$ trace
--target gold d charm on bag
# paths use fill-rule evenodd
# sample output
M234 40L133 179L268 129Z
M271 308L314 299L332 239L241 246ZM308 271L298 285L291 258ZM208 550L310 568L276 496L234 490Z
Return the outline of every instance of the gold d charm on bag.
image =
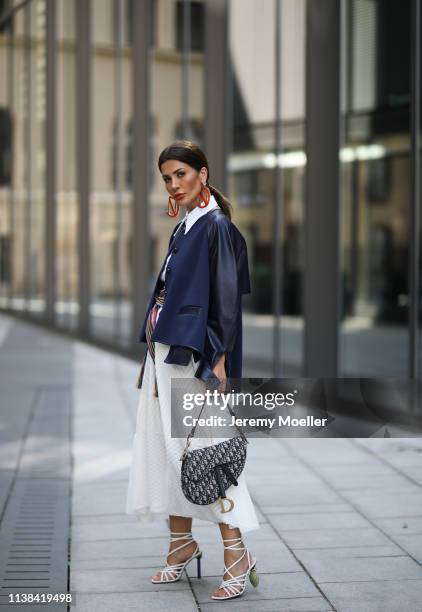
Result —
M229 512L233 509L234 505L234 501L232 499L228 498L221 498L222 497L218 498L218 500L220 502L221 512L221 513L225 513ZM224 505L224 501L225 501L229 502L230 506L228 509L225 509Z

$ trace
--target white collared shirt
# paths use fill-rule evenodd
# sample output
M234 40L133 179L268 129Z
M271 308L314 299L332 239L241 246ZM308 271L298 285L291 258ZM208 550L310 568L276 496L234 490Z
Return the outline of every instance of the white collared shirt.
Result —
M216 200L212 193L208 205L204 208L200 208L197 206L192 210L185 213L184 221L185 235L191 228L198 219L212 210L219 207L219 205ZM160 277L162 281L165 281L165 275L168 263L172 254L171 251L168 256L162 273ZM179 227L175 235L176 235L180 228Z

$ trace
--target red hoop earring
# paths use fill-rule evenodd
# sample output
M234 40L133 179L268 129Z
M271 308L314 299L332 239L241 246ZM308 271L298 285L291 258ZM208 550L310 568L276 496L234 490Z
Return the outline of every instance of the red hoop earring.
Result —
M168 216L173 218L178 216L179 212L179 205L177 201L173 204L172 199L169 195L168 201L168 205L167 214Z
M197 207L202 209L208 206L210 200L211 194L210 190L209 189L206 185L203 185L200 192L199 197L196 198L195 202Z

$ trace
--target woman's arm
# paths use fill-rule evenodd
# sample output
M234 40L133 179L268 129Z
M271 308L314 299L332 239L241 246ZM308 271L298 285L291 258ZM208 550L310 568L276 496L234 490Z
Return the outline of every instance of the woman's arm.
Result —
M225 390L225 383L227 376L226 377L225 358L225 354L223 354L212 370L215 376L220 379L221 383L221 385L219 385L217 389L222 392L226 391Z

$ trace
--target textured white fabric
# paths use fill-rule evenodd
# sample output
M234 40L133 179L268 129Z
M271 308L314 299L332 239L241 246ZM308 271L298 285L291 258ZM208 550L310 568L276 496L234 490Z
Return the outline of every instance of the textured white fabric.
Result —
M159 397L154 397L154 363L148 351L142 387L140 391L135 435L133 439L132 462L130 469L125 513L137 515L140 520L147 521L171 515L196 518L217 523L224 522L245 532L258 529L259 525L255 510L245 480L246 467L238 479L238 486L231 486L227 491L227 496L234 501L234 509L222 515L219 502L204 506L196 505L186 499L181 489L180 478L181 463L180 459L186 439L171 438L171 378L194 377L195 367L193 357L187 366L163 363L168 351L168 346L155 342L156 371ZM192 440L191 449L209 445L219 442L220 438L202 439L195 436Z
M186 234L191 228L198 219L212 210L219 207L214 195L211 194L210 200L208 204L205 208L200 208L196 206L193 210L187 211L183 220L185 222L184 227L184 233ZM172 254L171 252L167 258L166 262L160 277L162 281L165 281L165 275L168 263ZM179 230L182 231L182 226L179 227L175 235L177 234Z

